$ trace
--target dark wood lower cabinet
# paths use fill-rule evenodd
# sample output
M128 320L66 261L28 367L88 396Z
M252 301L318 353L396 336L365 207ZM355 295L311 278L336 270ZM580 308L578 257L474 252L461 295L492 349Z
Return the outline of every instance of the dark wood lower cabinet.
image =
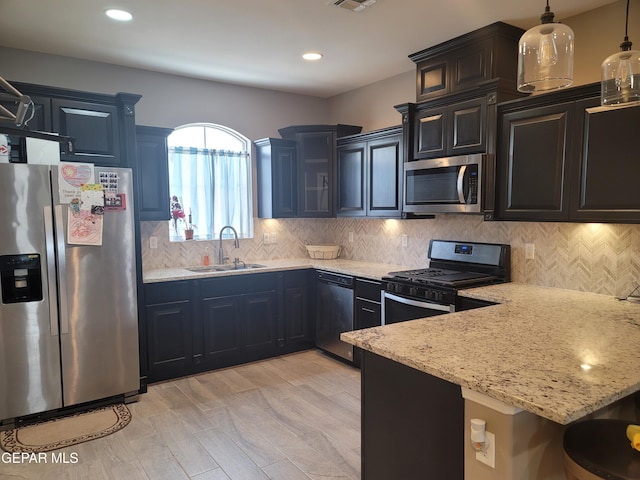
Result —
M147 358L149 382L153 382L243 363L314 347L310 270L272 273L257 273L226 277L213 277L197 280L145 284L145 317L147 328Z
M147 352L148 376L149 382L153 382L186 375L192 370L193 345L191 336L192 330L193 306L190 297L190 281L173 282L145 285L145 313L147 329Z
M284 300L284 334L279 340L281 346L292 350L312 347L315 343L315 325L313 313L312 289L312 270L301 270L297 271L285 272L284 279L285 285Z
M459 386L371 353L364 350L361 367L362 383L362 468L361 479L367 480L412 479L422 478L431 479L464 480L464 403Z
M202 335L199 339L198 332L194 332L194 342L203 344L202 361L202 368L206 370L227 366L239 362L242 349L241 328L241 296L228 296L206 299L202 301L201 313L202 325Z
M242 322L244 337L243 341L244 355L247 359L260 358L277 354L277 308L276 291L274 290L244 295L243 303L245 308L244 317Z
M354 329L362 329L380 326L382 319L382 308L381 301L382 283L378 281L374 281L360 278L356 278L354 291L355 295L354 311ZM362 351L359 347L354 347L354 366L361 366Z

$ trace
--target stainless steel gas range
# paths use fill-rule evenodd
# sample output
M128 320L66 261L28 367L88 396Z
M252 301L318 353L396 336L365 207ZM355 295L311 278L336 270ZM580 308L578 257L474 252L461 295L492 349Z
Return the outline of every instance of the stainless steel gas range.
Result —
M511 281L510 245L444 240L431 240L428 253L429 263L428 268L397 272L391 272L383 278L384 288L382 299L382 321L383 325L449 313L483 305L472 301L466 301L457 294L460 289L475 287Z

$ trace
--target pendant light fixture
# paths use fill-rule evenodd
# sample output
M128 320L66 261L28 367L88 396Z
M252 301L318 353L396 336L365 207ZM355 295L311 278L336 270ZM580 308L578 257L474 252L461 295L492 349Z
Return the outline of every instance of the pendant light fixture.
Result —
M602 106L622 106L636 103L640 103L640 51L631 49L633 43L629 41L628 32L629 10L630 1L627 0L626 13L625 33L624 40L620 45L621 51L606 58L602 64L601 99Z
M520 92L531 93L549 91L570 86L573 82L574 34L570 27L563 24L554 22L554 15L551 11L547 0L545 11L541 16L541 24L526 31L519 41L518 76L517 88Z

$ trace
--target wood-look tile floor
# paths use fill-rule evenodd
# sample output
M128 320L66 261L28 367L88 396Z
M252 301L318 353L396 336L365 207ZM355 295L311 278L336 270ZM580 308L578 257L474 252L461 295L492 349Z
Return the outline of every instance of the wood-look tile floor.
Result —
M113 435L61 450L70 462L77 453L77 463L52 464L50 455L47 463L0 463L0 479L103 480L182 480L238 480L271 479L294 480L360 480L360 371L314 350L284 356L153 385L140 401L129 405L133 419L127 427Z

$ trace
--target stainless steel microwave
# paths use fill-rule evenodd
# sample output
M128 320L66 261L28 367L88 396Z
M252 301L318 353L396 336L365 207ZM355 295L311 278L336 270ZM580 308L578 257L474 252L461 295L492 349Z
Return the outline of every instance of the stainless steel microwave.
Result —
M404 186L403 213L413 214L460 213L485 213L485 188L493 189L493 170L492 166L493 156L484 154L460 156L412 161L404 163ZM489 179L492 185L487 185Z

